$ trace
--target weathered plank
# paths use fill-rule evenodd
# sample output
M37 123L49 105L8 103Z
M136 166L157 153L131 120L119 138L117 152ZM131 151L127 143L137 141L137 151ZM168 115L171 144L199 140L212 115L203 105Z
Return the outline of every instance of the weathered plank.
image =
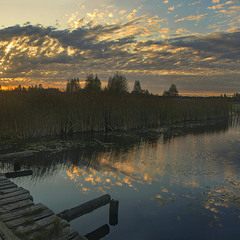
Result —
M0 199L0 206L7 205L11 203L13 203L18 202L22 200L26 200L28 199L33 200L32 196L28 193L24 193L26 194L22 194L20 195L14 196L4 199Z
M0 224L7 224L15 234L22 238L31 240L35 239L62 240L87 240L85 237L81 236L73 229L72 229L67 221L56 216L52 211L42 204L38 204L34 205L32 198L29 192L23 188L18 188L17 185L8 180L4 175L0 173L0 221L3 221L4 223L0 222ZM90 210L88 207L87 212L93 211L93 210L110 202L110 196L107 195L100 197L97 202L96 199L88 202L87 207L91 206ZM6 238L5 235L1 235L2 234L2 225L0 225L0 239L4 236L3 240L19 240L16 238ZM84 203L80 206L84 207ZM11 233L9 229L7 231Z
M7 179L4 179L0 181L0 186L9 185L7 184L13 183L11 181Z
M34 222L48 217L55 214L49 209L44 209L46 210L42 210L40 213L29 215L23 215L22 217L14 219L7 221L5 221L3 222L10 226L12 227L10 228L16 228L21 225L30 225L34 223Z
M43 219L41 219L37 221L33 222L33 224L25 226L22 225L18 227L15 229L15 233L18 233L25 234L29 232L38 231L39 229L43 229L47 226L54 224L55 220L56 222L58 218L56 215L52 215L52 216L47 217Z
M22 188L17 188L17 191L15 191L8 193L4 194L0 194L0 200L9 198L23 194L29 194L29 191L26 190Z
M56 228L56 231L53 230L53 226L51 225L49 226L48 226L43 229L39 229L38 231L34 231L26 234L25 237L26 239L30 240L34 239L51 240L69 240L76 239L77 235L78 236L80 235L74 230L70 227L66 227L62 229L58 232ZM83 238L79 238L78 240L86 240L88 239L81 237Z
M23 200L18 202L13 203L1 206L0 209L0 214L3 213L5 213L11 211L15 211L22 208L33 205L34 204L32 200L28 199L27 200Z
M9 212L1 214L0 217L1 220L6 222L7 221L8 221L19 218L23 216L29 216L35 213L39 213L44 210L49 208L40 203L37 204L33 205L32 205L22 209L19 209L13 212Z
M9 230L4 223L0 222L0 239L3 240L21 240L15 236L12 231Z
M57 215L62 218L68 221L70 221L83 215L91 212L98 208L110 203L111 199L110 195L109 194L105 194L105 195L89 201L78 206L70 209L65 210Z
M17 185L11 182L9 184L2 186L0 186L0 191L3 190L11 188L13 188L17 187Z
M13 188L9 188L0 190L0 196L4 194L5 194L17 191L19 190L19 186L18 188L17 185Z

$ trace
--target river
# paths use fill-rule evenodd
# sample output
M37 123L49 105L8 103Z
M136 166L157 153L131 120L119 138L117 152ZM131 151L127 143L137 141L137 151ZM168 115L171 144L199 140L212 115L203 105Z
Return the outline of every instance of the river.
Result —
M234 240L240 239L240 129L239 123L225 120L205 123L189 123L154 129L121 133L84 134L67 139L44 139L40 141L34 141L6 147L2 145L0 149L2 153L12 150L30 150L35 152L33 156L23 159L0 161L0 171L5 173L17 170L32 169L33 175L11 179L17 184L29 190L35 202L41 202L57 213L107 193L114 199L119 201L118 216L115 216L114 223L109 222L109 206L107 205L79 218L72 221L71 226L81 234L84 235L98 229L94 234L100 237L90 239L119 240L147 240L151 239L172 240L177 239L186 240L219 239Z

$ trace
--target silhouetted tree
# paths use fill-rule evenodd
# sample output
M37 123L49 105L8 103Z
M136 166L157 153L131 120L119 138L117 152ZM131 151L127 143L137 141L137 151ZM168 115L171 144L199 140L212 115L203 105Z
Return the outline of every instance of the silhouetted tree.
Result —
M132 93L142 94L141 93L143 92L141 86L140 81L136 80L134 84L134 85Z
M87 75L87 76L84 89L88 91L100 91L101 89L101 82L97 75L96 74L95 79L93 75L94 74L91 74Z
M235 94L234 92L233 99L234 101L238 101L239 103L240 99L240 93L236 92Z
M107 89L109 92L118 93L126 93L128 90L128 86L127 81L125 76L117 72L116 72L113 77L110 77L108 81Z
M74 78L70 80L69 79L67 83L66 92L71 93L77 92L81 89L80 85L79 80L78 78Z
M178 92L177 88L175 84L171 84L171 85L169 89L170 95L173 96L178 96Z
M21 85L17 85L19 86L14 90L21 91L22 91L22 86Z
M177 88L175 84L171 84L170 88L168 89L170 90L166 90L163 92L163 96L170 96L171 97L178 96L178 92Z
M142 92L143 94L148 96L151 95L148 90L147 88L146 90L142 90Z

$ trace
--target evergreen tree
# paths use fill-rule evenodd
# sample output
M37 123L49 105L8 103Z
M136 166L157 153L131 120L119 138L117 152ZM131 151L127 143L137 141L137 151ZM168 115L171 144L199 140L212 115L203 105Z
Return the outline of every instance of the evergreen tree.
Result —
M139 94L143 93L141 86L140 81L136 80L134 84L134 85L132 93L136 93Z

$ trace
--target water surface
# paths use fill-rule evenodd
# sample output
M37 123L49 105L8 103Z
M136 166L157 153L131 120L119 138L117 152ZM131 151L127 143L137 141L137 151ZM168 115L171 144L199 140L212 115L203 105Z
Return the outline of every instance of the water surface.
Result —
M64 140L59 139L28 143L12 147L19 150L28 149L35 151L34 156L24 159L7 160L0 163L1 172L11 172L17 164L22 169L32 169L34 175L12 179L15 183L29 190L33 197L35 202L41 202L57 213L109 192L112 198L119 201L118 224L114 226L109 225L109 205L105 206L89 214L72 221L71 226L83 235L103 226L99 234L106 235L103 239L123 240L176 239L239 239L240 233L240 129L238 124L231 124L227 121L221 121L204 124L183 124L165 128L134 132L123 133L87 134ZM1 152L10 151L2 146Z

